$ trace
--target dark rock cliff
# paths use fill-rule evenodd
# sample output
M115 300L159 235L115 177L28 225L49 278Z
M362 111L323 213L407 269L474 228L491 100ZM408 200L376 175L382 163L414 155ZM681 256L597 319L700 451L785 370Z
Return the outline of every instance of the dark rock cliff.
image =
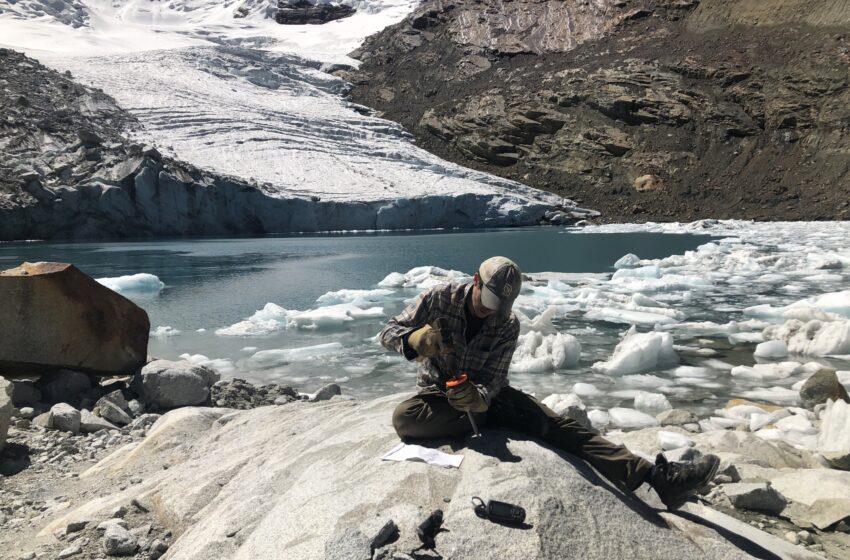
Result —
M368 39L353 55L363 61L358 71L345 76L354 83L353 100L372 107L411 130L420 145L444 158L557 193L602 211L604 220L687 220L700 218L809 219L850 219L850 4L828 0L648 0L426 0L408 19Z

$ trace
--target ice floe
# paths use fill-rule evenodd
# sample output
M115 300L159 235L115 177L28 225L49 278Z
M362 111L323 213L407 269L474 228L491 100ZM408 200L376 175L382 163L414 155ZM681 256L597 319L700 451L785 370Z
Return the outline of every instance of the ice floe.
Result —
M577 366L580 357L581 346L574 335L562 333L546 334L536 331L531 331L520 335L511 364L511 370L518 372L541 372Z
M616 407L610 409L608 413L610 417L612 425L619 428L630 429L642 428L656 426L660 423L656 418L638 410L627 408Z
M174 328L166 325L167 326L159 326L154 329L150 332L150 337L161 338L165 338L175 336L181 334L181 331Z
M836 321L828 321L812 320L805 323L796 319L791 319L780 325L769 326L764 329L763 334L765 339L784 342L790 352L818 356L850 354L850 321L846 320Z
M633 326L615 349L613 354L609 360L593 364L593 369L611 375L636 373L653 370L676 364L679 358L673 349L673 338L669 333L661 332L638 333Z
M96 281L101 284L112 290L125 295L154 294L160 292L166 285L157 276L147 273L138 273L136 274L114 277L97 278Z

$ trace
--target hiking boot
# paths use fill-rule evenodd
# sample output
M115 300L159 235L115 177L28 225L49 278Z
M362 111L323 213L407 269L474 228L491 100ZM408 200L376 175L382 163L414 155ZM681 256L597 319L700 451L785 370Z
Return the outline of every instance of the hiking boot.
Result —
M660 452L656 459L656 463L651 470L648 481L668 510L678 509L704 486L713 479L718 469L720 461L716 455L708 454L695 461L683 462L669 462Z

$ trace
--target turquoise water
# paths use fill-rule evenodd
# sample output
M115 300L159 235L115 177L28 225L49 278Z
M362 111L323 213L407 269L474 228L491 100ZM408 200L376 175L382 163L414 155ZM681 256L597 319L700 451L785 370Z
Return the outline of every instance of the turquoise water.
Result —
M228 337L216 335L215 330L242 321L270 302L289 310L309 310L323 307L315 301L325 293L345 289L372 289L389 274L428 264L473 274L481 260L498 253L516 260L525 272L605 273L613 271L613 263L624 254L634 253L643 258L657 258L693 249L711 239L707 236L648 233L612 234L577 234L553 227L503 230L286 236L282 237L102 242L41 242L0 244L0 267L13 267L24 261L69 261L95 278L144 273L154 274L166 285L158 294L126 294L149 312L152 329L166 325L181 332L174 336L150 338L149 354L172 359L185 353L202 355L217 362L224 375L291 384L307 392L331 380L343 382L345 391L363 396L382 394L410 388L413 378L411 365L383 349L373 338L389 316L401 310L405 300L414 297L419 289L403 289L375 304L383 307L382 317L352 322L338 329L284 329L257 337ZM598 324L582 338L582 369L609 354L624 326ZM341 345L344 351L324 356L300 356L262 368L247 358L261 350L302 348L331 343ZM550 372L523 376L527 384L540 384L540 389L558 389L561 380ZM588 322L559 320L564 329L586 326Z

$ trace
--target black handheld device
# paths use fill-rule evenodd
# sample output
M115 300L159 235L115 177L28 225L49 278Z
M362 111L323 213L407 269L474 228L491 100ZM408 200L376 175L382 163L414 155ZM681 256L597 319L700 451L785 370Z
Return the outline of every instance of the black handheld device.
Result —
M443 515L443 510L437 509L430 514L416 529L417 536L423 544L421 548L430 549L434 549L436 545L435 540L436 535L442 531Z
M525 522L526 512L521 506L494 500L490 500L485 503L480 497L473 497L472 501L476 515L494 522L510 525L521 525Z

